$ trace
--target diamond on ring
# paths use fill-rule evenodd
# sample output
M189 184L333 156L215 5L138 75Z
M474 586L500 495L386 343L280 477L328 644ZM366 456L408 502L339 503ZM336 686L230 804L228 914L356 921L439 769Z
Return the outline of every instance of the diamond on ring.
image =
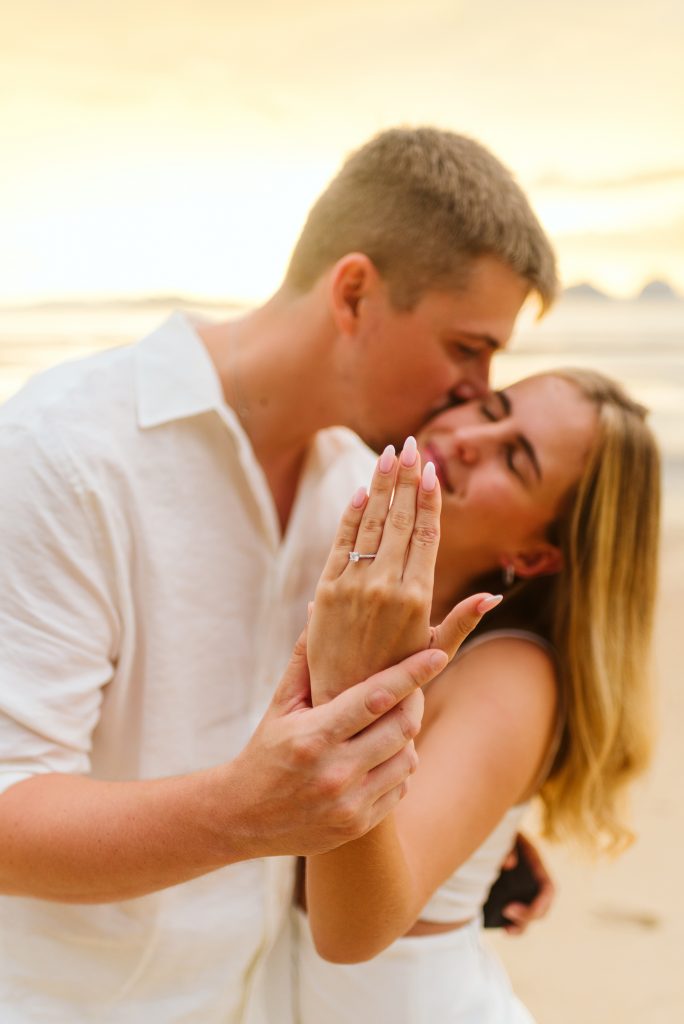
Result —
M373 559L377 556L374 554L362 554L353 550L352 552L349 552L349 562L355 563L362 559Z

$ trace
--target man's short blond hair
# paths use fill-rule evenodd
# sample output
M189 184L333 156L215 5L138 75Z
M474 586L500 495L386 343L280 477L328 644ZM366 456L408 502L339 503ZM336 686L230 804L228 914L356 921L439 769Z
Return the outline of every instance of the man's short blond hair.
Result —
M326 270L346 254L359 251L369 257L388 284L393 304L400 309L411 309L427 288L464 288L473 259L482 255L495 255L528 282L544 310L552 303L558 285L554 252L527 199L509 171L486 148L468 137L428 127L385 130L351 155L312 208L293 253L284 283L300 293L308 291Z

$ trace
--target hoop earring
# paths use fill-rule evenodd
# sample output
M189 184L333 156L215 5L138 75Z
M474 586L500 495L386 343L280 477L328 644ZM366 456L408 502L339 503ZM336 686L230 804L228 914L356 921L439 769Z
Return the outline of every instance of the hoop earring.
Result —
M507 563L503 569L503 582L506 587L511 587L515 580L515 569L513 563Z

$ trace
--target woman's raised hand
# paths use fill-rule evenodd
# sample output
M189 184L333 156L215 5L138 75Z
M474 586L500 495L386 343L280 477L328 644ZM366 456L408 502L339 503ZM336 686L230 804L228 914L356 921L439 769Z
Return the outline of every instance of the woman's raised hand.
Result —
M408 438L398 460L391 445L379 457L368 496L364 489L357 491L342 517L333 545L317 588L308 630L307 647L313 703L325 702L352 685L422 649L433 646L443 649L451 657L488 608L497 603L482 593L460 603L435 630L430 625L435 563L438 548L441 493L432 462L422 469L414 438Z

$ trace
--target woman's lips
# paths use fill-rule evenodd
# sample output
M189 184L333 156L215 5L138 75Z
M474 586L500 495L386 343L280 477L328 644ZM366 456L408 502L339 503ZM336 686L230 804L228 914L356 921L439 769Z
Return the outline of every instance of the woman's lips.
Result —
M453 488L450 483L446 469L446 465L439 452L433 445L428 442L424 445L424 455L423 462L430 461L434 462L437 477L440 483L440 486L448 492L453 494Z

